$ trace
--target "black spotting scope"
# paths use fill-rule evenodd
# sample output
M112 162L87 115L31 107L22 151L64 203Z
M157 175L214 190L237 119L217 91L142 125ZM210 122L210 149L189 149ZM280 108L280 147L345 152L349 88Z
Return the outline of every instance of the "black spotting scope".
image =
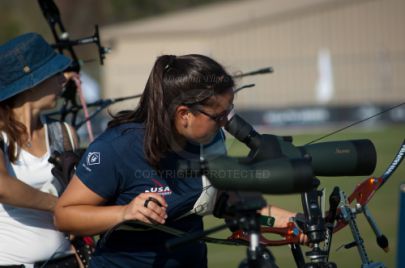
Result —
M304 158L310 161L315 176L348 176L369 175L374 171L376 164L376 152L373 143L367 139L342 141L335 141L318 143L301 146L293 146L291 137L284 137L266 134L260 134L255 131L253 127L238 115L234 114L232 118L226 123L225 129L238 140L246 144L251 150L247 158L249 162L253 163L271 159L276 159L282 157L286 157L290 159Z
M314 187L315 180L310 162L306 159L289 159L285 157L276 159L270 159L250 164L245 163L244 158L235 158L221 155L223 156L212 156L202 161L195 161L191 160L185 161L179 161L177 175L180 177L196 176L205 174L215 188L222 190L228 190L254 192L259 192L267 194L286 194L299 193L308 191Z

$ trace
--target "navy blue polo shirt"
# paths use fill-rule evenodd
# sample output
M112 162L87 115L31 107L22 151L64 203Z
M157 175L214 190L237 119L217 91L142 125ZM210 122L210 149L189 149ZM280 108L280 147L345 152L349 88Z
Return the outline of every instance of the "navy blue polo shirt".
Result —
M77 167L76 173L80 180L90 189L108 201L107 205L124 205L129 203L138 195L145 192L152 192L157 193L164 197L168 205L167 212L168 217L165 225L187 232L203 231L202 216L193 215L178 219L192 208L202 192L202 182L201 177L177 178L176 173L177 160L197 160L200 156L200 145L187 144L186 148L180 153L168 153L160 162L161 172L157 172L146 161L144 151L144 125L139 123L128 123L107 130L90 145ZM166 241L174 236L155 230L134 232L122 231L114 232L103 246L98 245L91 262L91 267L206 267L206 245L201 242L196 242L173 252L167 252L164 246ZM224 152L223 133L219 132L211 144L204 146L204 151Z

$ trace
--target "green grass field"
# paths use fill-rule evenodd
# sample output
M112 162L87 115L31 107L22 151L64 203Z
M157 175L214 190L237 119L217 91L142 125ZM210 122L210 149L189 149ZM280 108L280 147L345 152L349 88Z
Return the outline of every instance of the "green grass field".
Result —
M358 215L358 225L370 259L384 262L387 267L394 267L397 253L397 237L399 202L399 185L405 181L405 162L403 162L390 179L376 194L369 204L370 209L380 228L390 241L390 251L386 253L378 247L375 241L375 236L363 215ZM405 127L397 125L377 128L361 127L354 127L321 141L357 139L370 139L375 145L377 152L377 166L373 176L380 176L397 152L405 136ZM348 226L334 235L332 245L330 261L334 262L340 267L361 267L361 261L356 247L349 249L342 249L336 251L338 247L353 240ZM208 253L209 267L237 267L239 263L246 255L246 248L241 246L225 246L208 244ZM327 199L334 186L338 186L349 195L358 183L362 181L367 177L339 177L337 178L321 178L321 187L325 188ZM300 194L284 196L266 196L267 201L271 204L295 211L302 211ZM277 263L281 268L288 267L296 267L288 246L269 248L275 256ZM296 146L302 145L324 134L318 133L297 135L290 133L285 132L281 133L271 133L278 135L292 135ZM231 155L245 156L248 150L244 145L228 138L228 149ZM220 219L210 216L205 218L205 229L223 223ZM226 238L231 232L224 231L213 236ZM308 249L303 247L304 252Z

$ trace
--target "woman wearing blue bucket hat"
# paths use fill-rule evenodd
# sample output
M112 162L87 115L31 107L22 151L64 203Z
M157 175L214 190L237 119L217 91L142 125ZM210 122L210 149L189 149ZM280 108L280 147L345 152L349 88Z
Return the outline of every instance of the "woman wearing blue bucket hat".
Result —
M35 33L29 33L20 36L0 46L0 169L0 267L78 267L75 256L72 252L69 240L65 238L64 234L56 230L53 224L53 212L57 199L58 194L62 192L62 186L51 172L53 165L48 162L53 146L57 141L50 140L50 126L55 124L46 123L41 116L42 111L55 108L57 98L60 94L66 82L63 72L70 64L71 60L63 55L56 53L48 43L39 35ZM63 132L67 132L72 148L78 145L76 135L71 127L58 123Z

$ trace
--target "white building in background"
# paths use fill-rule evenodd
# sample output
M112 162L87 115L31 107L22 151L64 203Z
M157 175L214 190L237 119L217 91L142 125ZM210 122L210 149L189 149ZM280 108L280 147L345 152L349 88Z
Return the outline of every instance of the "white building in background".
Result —
M157 56L164 54L178 54L201 53L211 56L221 62L230 72L249 71L262 67L272 66L275 70L274 74L244 78L239 84L255 83L256 87L241 91L236 99L236 103L239 108L276 108L313 105L339 105L373 103L383 104L397 103L405 99L405 0L246 0L215 4L148 19L106 27L101 31L104 42L112 44L112 52L107 57L103 71L103 97L120 97L141 93L153 63ZM134 103L128 103L132 108Z

